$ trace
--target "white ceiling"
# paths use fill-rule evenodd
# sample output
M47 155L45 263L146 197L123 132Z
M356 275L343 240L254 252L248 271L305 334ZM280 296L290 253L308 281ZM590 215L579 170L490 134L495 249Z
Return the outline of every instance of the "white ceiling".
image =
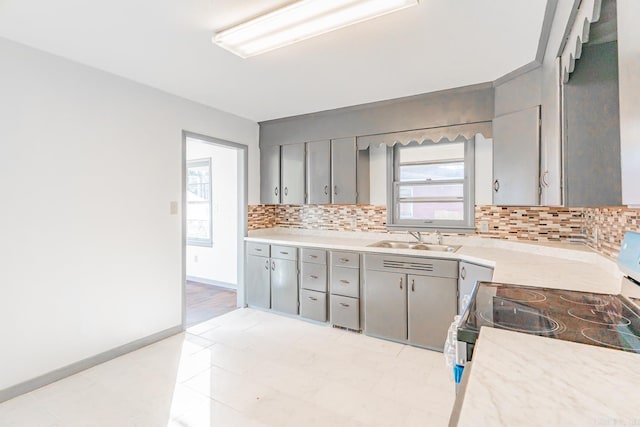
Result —
M541 31L546 0L421 0L419 5L248 59L242 59L210 43L213 32L291 1L288 0L0 0L0 36L104 70L176 95L257 121L277 118L417 94L493 80L534 60Z

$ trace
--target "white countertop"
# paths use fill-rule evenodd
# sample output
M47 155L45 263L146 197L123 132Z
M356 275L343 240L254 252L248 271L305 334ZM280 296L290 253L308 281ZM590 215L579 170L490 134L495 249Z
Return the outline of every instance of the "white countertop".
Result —
M458 420L458 426L633 426L640 425L640 355L583 344L483 327L475 350L467 386Z
M640 355L560 340L483 327L478 340L458 421L460 426L540 426L640 425L640 391ZM428 252L412 250L374 248L367 246L381 240L409 240L405 234L383 234L348 232L321 232L273 229L250 233L248 241L352 251L386 253L454 259L494 267L494 282L613 294L621 293L622 276L614 261L600 255L583 245L556 243L526 243L473 237L445 237L444 244L462 244L457 253Z
M444 237L444 244L462 244L461 248L455 253L439 252L429 252L407 249L374 248L368 246L380 240L409 240L407 234L392 234L353 232L321 232L275 228L251 232L246 241L338 250L382 253L461 260L494 268L494 282L613 294L620 293L622 276L614 262L596 253L584 245L560 243L526 243L473 237Z

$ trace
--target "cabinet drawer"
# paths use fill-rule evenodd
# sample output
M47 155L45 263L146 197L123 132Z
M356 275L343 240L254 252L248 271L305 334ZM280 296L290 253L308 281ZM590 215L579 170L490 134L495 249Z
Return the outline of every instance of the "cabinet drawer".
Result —
M300 313L301 317L322 322L327 322L327 314L326 293L303 289L301 290L300 305Z
M248 255L253 255L265 257L270 257L270 245L265 243L247 242L246 246Z
M332 252L332 265L334 266L355 268L359 267L359 253L343 252Z
M334 295L330 295L331 307L331 324L344 327L351 329L358 330L360 329L360 314L359 299Z
M327 274L326 265L316 264L305 262L303 262L301 270L301 288L323 292L327 292Z
M326 250L317 249L301 248L301 260L304 262L326 265Z
M334 294L351 297L359 298L359 269L340 267L333 266L331 272L331 293Z
M271 245L271 257L273 258L291 260L297 261L297 248L288 246Z

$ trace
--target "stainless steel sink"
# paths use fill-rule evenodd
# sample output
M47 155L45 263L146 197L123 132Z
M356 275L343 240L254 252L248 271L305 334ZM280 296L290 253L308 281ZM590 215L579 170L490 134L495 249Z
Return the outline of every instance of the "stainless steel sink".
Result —
M368 247L390 248L397 249L409 249L429 251L448 252L455 252L462 246L458 245L442 245L412 242L384 240L370 245Z

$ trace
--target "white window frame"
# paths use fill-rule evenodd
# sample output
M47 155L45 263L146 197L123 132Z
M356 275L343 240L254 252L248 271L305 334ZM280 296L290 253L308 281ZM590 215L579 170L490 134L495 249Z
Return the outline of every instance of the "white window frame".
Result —
M211 158L202 158L200 159L187 160L186 172L188 180L188 169L197 167L200 168L204 166L208 168L209 178L209 198L208 202L209 208L209 239L205 239L189 237L188 232L188 226L186 238L187 245L194 246L213 247L213 222L212 185L213 187L212 178ZM187 208L187 213L189 210L189 204L196 203L207 203L205 202L190 202L186 200ZM189 220L189 219L188 216L185 220L187 225Z
M447 230L458 232L470 233L474 232L474 210L475 206L474 197L475 157L475 146L474 139L466 140L451 141L455 143L464 142L464 158L455 160L464 160L465 173L463 180L447 180L433 181L434 185L450 183L463 183L463 190L464 218L460 220L429 220L401 219L399 215L400 203L399 191L401 184L425 184L425 182L401 182L399 175L399 151L406 147L415 147L420 145L437 144L448 144L446 141L437 143L427 142L420 144L415 142L405 145L396 144L389 152L387 164L388 187L387 192L387 228L393 230L413 230L424 231ZM430 162L418 162L410 164L431 164L444 163L439 160ZM445 199L441 201L454 201Z

